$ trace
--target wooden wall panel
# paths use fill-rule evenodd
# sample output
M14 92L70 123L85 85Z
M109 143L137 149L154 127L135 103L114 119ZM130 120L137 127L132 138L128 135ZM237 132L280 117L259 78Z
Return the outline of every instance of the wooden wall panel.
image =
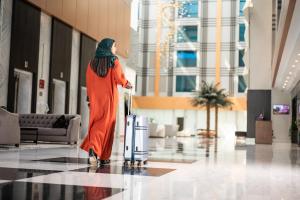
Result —
M98 13L99 13L97 0L89 0L88 18L88 32L93 38L97 38L98 36L98 24L97 26L98 18Z
M122 23L121 25L122 21L122 10L123 0L118 0L116 5L114 13L114 17L116 18L116 23L114 24L115 28L114 27L115 38L113 38L117 41L116 42L120 43L121 39L121 33L122 29L121 31ZM121 49L122 49L122 45L121 48L120 47L120 46L119 45L119 49Z
M123 42L124 35L124 31L125 21L124 17L125 17L124 7L125 3L122 1L121 0L121 4L120 8L121 7L120 11L118 11L120 14L119 13L118 26L119 24L118 29L118 33L119 35L117 41L118 50L118 54L122 55L124 52L124 40Z
M130 52L130 34L131 36L130 30L131 32L130 23L130 18L131 16L130 7L127 3L127 6L124 11L125 13L125 21L123 29L124 33L123 43L124 49L124 56L127 57L128 55L129 50Z
M88 33L88 8L89 10L88 3L90 1L86 0L77 0L76 15L76 28L80 29L78 30L85 32L83 33ZM88 35L90 35L89 33Z
M72 0L63 0L62 9L62 19L68 23L69 24L73 26L75 26L76 22L76 1Z
M46 7L46 0L28 0L29 2L43 9L47 8Z
M60 16L61 18L62 14L62 1L64 0L46 0L46 10L51 14L56 16Z
M98 7L99 11L98 16L98 23L97 21L98 29L98 40L100 40L104 38L108 37L108 26L109 22L108 17L108 4L109 0L100 0L102 1L98 1Z
M108 5L108 21L109 19L108 28L108 33L107 37L114 38L116 38L117 33L116 35L117 19L116 8L119 1L120 0L113 0L115 1L110 1Z
M92 38L98 41L104 38L109 37L114 39L117 41L118 49L118 54L122 56L127 57L129 49L130 33L130 4L125 0L26 0L29 2L41 8L45 12L59 19L78 30Z

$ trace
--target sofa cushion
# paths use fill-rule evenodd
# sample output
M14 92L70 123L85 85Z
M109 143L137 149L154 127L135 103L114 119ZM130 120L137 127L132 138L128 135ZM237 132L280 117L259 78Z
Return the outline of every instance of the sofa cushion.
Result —
M47 135L52 136L65 136L67 134L67 130L64 128L38 128L38 135L43 135L43 136Z
M68 126L66 119L64 115L62 115L53 123L52 127L55 128L67 128Z
M36 135L37 130L33 129L33 127L22 127L21 130L21 134L24 135L22 134L27 135Z
M20 114L19 120L21 128L22 127L39 127L52 128L53 123L59 116L54 115L50 115L32 114Z

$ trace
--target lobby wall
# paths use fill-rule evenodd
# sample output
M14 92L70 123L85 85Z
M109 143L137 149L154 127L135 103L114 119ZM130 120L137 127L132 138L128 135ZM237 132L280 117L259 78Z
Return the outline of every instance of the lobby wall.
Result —
M289 93L285 93L279 90L275 89L273 89L272 92L272 106L275 104L286 104L290 106L290 114L288 115L274 115L272 111L272 122L273 132L275 137L273 141L276 142L290 142L289 130L291 122L291 98Z
M271 89L271 78L272 44L272 0L253 0L253 9L251 12L249 38L252 38L249 42L249 70L249 89L258 90L267 89Z
M270 121L271 119L271 90L248 90L247 99L247 137L254 138L255 138L255 125L257 117L261 114L263 114L264 118L264 120Z

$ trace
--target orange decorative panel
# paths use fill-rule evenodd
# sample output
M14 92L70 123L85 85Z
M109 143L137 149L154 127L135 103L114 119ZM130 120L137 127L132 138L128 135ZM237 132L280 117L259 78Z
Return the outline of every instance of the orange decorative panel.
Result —
M133 108L148 109L178 109L193 110L204 109L206 108L194 107L191 105L192 97L164 97L158 96L160 97L152 96L134 96L133 99ZM230 99L234 104L232 107L226 108L226 110L243 111L247 109L247 103L246 98L242 97L240 98L230 98Z

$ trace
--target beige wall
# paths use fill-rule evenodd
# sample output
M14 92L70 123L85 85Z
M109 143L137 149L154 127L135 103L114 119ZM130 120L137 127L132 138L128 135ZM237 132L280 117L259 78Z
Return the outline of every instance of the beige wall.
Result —
M271 72L272 50L272 0L253 0L253 8L250 14L250 27L249 38L251 38L249 42L249 89L271 89Z
M124 57L128 56L129 47L130 31L130 3L126 0L55 0L26 0L29 2L41 8L45 12L60 19L61 20L98 41L106 37L110 37L114 38L117 42L118 46L118 54Z

